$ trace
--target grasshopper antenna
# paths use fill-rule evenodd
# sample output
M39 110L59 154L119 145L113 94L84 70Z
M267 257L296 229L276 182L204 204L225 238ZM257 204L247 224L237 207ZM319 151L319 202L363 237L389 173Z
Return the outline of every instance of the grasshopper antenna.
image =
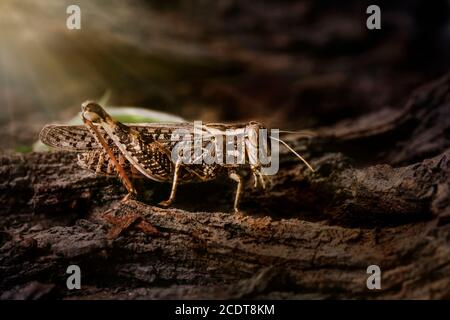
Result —
M309 169L313 172L315 172L315 171L309 163L300 155L291 147L284 141L280 139L276 138L272 136L270 136L271 139L280 142L286 147L295 155L306 164Z
M298 131L280 130L279 129L279 133L293 134L305 137L313 138L311 137L313 137L317 135L312 131L306 130Z

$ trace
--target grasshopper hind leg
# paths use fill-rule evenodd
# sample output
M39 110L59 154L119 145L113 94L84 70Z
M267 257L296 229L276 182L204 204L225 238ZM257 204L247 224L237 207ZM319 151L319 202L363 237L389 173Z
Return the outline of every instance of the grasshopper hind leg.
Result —
M124 163L126 159L121 155L118 156L119 160L117 160L113 152L104 138L99 132L95 126L92 122L88 120L83 118L84 122L92 132L108 156L118 175L121 181L129 193L121 200L124 202L133 197L136 196L137 192L123 168ZM100 168L96 168L96 170Z
M237 182L236 194L235 197L234 206L234 210L236 213L239 212L239 204L241 196L243 184L241 176L236 173L235 171L231 171L229 174L229 178Z

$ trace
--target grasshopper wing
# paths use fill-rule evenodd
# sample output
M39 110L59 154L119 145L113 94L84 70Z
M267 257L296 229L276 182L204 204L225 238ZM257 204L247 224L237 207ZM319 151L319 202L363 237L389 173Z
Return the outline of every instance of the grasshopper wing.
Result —
M51 147L68 151L87 151L95 149L101 149L101 147L86 127L82 125L76 126L72 125L60 125L52 124L50 125L46 125L41 131L39 135L40 140L45 144Z

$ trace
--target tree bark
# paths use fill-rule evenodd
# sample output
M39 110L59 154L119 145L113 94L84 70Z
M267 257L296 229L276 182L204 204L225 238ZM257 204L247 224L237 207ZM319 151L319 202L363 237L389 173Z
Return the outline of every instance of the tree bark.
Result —
M183 185L172 208L163 209L156 206L159 200L167 197L170 186L146 181L140 183L141 199L120 202L126 191L116 179L96 176L77 167L74 154L58 152L21 155L3 154L0 159L0 224L0 288L3 298L154 298L161 299L184 298L274 298L278 299L315 298L450 298L450 214L449 73L440 79L417 90L401 110L387 109L330 127L317 129L313 140L291 135L285 139L308 159L316 170L313 174L287 151L282 153L279 173L272 177L268 191L253 190L251 179L247 179L241 213L232 213L234 183L223 180L203 184ZM73 263L81 267L83 290L68 291L66 287L66 268ZM377 264L382 270L381 290L368 290L366 268Z

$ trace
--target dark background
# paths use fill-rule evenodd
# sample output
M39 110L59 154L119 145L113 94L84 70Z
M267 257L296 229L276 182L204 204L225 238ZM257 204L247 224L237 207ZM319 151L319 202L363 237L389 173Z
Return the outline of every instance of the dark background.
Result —
M341 120L386 107L401 107L412 89L445 73L449 66L450 42L449 2L444 0L376 1L381 8L382 30L367 30L366 25L366 9L373 1L255 1L233 0L208 1L194 0L162 2L137 0L127 1L78 1L82 11L81 30L68 30L65 24L67 16L65 9L72 1L5 1L0 4L0 132L3 137L0 147L20 150L34 142L41 127L47 122L68 120L78 112L82 102L88 99L98 99L109 91L111 105L132 105L170 112L192 120L218 121L259 120L283 129L303 129L332 124Z

